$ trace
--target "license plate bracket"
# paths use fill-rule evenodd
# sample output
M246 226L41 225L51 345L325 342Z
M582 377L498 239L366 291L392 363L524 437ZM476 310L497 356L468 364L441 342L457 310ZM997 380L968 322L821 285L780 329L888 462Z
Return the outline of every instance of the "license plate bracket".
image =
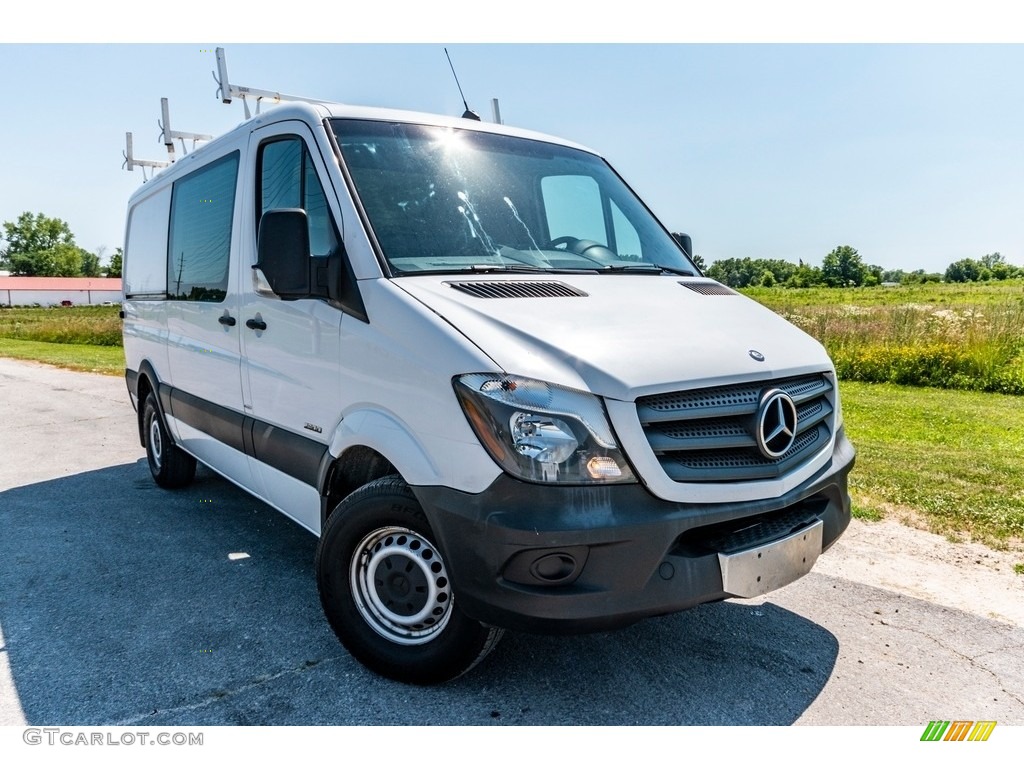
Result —
M823 522L819 519L812 524L781 539L742 551L728 554L718 553L724 591L737 597L751 598L759 596L793 582L810 571L822 551Z

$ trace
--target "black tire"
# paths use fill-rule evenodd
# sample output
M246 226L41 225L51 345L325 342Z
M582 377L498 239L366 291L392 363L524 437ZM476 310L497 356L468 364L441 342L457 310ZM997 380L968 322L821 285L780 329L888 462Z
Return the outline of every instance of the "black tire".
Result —
M443 557L434 544L436 540L415 496L399 476L387 476L367 484L344 499L327 520L316 551L316 573L321 601L330 625L346 649L365 666L383 676L403 682L424 685L440 683L458 677L479 663L496 645L504 631L478 623L461 612L452 591Z
M155 396L151 391L144 401L142 414L144 439L149 467L155 482L161 487L170 489L181 488L191 483L196 474L196 460L173 444L159 413Z

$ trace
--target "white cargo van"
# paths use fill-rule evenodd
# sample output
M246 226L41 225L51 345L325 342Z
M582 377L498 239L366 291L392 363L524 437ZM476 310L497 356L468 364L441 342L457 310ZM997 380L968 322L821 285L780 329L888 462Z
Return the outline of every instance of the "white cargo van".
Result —
M557 138L469 120L339 105L292 104L264 113L185 157L140 188L129 202L124 260L124 337L128 384L154 479L167 489L187 485L200 461L320 537L315 567L321 601L332 628L355 657L380 674L415 683L441 682L468 670L494 646L503 629L569 634L610 628L732 596L756 596L803 576L849 524L848 476L855 454L845 435L833 365L818 342L751 300L701 275L684 249L598 154Z

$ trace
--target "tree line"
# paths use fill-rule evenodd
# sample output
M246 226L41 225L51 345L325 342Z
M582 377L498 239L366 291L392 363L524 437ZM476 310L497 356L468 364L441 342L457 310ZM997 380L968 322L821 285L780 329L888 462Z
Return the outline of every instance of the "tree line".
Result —
M836 248L824 257L821 267L807 265L801 260L798 264L778 259L731 258L716 261L706 268L698 262L707 276L735 288L763 286L808 287L847 287L880 285L884 283L971 282L1012 279L1024 276L1024 268L1012 265L998 252L983 256L979 259L962 259L949 265L944 273L926 271L922 269L910 272L900 269L890 270L866 263L856 249L847 244Z
M14 221L3 221L3 235L4 247L0 249L0 269L7 270L15 276L56 277L121 277L122 248L117 248L106 266L100 262L105 249L101 248L99 253L93 253L77 245L69 225L65 221L39 213L24 212Z

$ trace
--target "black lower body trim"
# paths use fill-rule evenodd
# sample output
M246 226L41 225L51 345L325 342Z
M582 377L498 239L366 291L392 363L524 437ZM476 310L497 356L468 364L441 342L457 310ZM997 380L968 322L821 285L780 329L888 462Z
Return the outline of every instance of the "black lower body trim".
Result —
M245 452L245 444L243 438L243 428L246 420L253 421L250 417L174 388L161 385L161 396L166 389L168 402L164 403L165 410L175 418L229 446L240 452Z
M246 416L252 441L252 456L261 461L309 485L316 487L319 479L321 461L327 452L327 446L305 437Z
M322 461L328 450L324 444L201 398L162 383L158 389L162 405L166 413L222 443L248 455L306 484L317 487Z

